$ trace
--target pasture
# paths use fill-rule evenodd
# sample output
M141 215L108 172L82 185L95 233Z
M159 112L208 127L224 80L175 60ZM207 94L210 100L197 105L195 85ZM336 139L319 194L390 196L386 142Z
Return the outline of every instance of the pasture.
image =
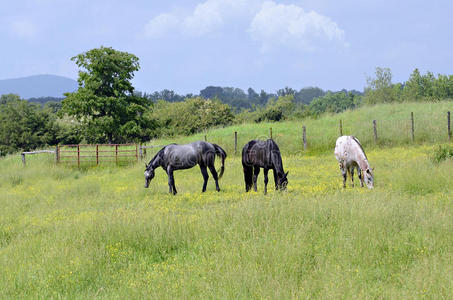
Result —
M165 145L173 142L182 143L187 143L197 140L203 140L205 135L208 141L219 144L231 156L234 151L234 131L238 131L238 153L240 154L243 145L252 139L258 138L263 139L269 138L269 127L273 128L273 138L281 148L282 153L291 154L299 153L303 149L302 134L302 126L306 125L307 145L307 153L312 154L333 151L336 139L339 135L339 121L342 119L343 135L353 135L358 138L365 149L399 146L445 143L448 141L447 124L447 112L453 110L452 101L441 101L437 102L407 103L395 103L370 106L364 106L354 110L349 110L338 114L324 115L319 118L310 118L298 121L287 121L274 123L238 124L223 128L212 129L192 136L173 138L166 138L150 141L149 145ZM376 144L374 141L372 120L377 120L377 129L378 139ZM414 112L414 143L411 138L411 112Z
M258 192L245 193L240 156L231 155L230 146L224 175L220 182L221 192L216 193L211 176L206 193L201 193L203 179L198 168L175 172L178 196L168 194L167 176L161 168L147 190L144 186L144 163L121 167L98 167L82 169L54 165L52 156L31 157L23 168L19 155L0 159L0 298L210 298L277 298L281 299L296 298L453 298L453 197L452 160L433 165L428 156L436 146L423 145L387 147L381 149L364 144L371 166L375 168L375 189L342 187L342 179L332 150L308 154L299 153L296 146L282 138L281 147L285 170L289 170L287 192L275 192L271 183L268 195L263 196L263 174L258 177Z

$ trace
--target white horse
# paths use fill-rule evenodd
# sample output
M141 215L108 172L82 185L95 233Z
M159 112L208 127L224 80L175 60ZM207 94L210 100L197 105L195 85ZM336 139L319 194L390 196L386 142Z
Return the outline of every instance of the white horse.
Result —
M346 186L347 171L350 173L351 177L352 186L354 186L354 169L357 168L358 175L362 188L364 180L368 188L372 189L374 186L373 172L369 164L365 153L358 139L353 136L342 136L337 139L334 153L339 165L343 178L343 187L347 187Z

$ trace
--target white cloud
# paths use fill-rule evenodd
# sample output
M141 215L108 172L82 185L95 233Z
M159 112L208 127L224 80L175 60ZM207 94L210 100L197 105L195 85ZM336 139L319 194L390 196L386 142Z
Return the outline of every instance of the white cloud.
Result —
M344 31L333 21L328 17L322 15L314 11L306 12L300 7L295 5L291 5L277 4L272 1L265 1L251 22L248 32L253 39L261 43L263 51L267 51L273 48L282 46L295 47L305 50L311 50L316 48L317 43L327 41L335 41L345 45L344 36Z
M168 34L177 29L180 24L180 20L175 16L171 14L160 14L154 18L149 21L145 26L145 37L152 38L157 38L162 37Z
M159 38L171 35L195 37L200 37L225 30L239 23L250 36L254 40L260 43L263 52L279 47L286 47L307 50L311 50L326 42L334 42L347 46L344 37L344 31L331 19L314 11L306 12L302 7L292 4L278 4L274 1L252 0L205 0L186 13L163 13L150 20L144 27L145 37L152 38Z
M193 36L198 37L219 31L224 27L226 23L246 17L251 17L259 8L262 0L207 0L197 5L187 14L169 14L165 13L155 17L148 22L145 27L145 36L154 38L163 36L164 34L175 33L181 34L187 36Z
M31 40L35 38L38 32L37 26L32 22L30 20L22 19L16 19L18 20L14 20L9 23L9 30L12 35L16 37L24 39Z

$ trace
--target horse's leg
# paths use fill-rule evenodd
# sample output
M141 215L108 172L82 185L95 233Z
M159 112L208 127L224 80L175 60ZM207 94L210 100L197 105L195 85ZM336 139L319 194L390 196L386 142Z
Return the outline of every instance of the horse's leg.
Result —
M170 188L170 193L172 192L174 196L177 192L175 185L175 182L173 172L173 168L172 170L169 166L168 169L169 182Z
M203 176L204 180L202 191L203 192L207 191L206 190L206 188L209 176L207 170L206 166L204 165L200 165L200 169Z
M249 166L243 166L244 178L246 188L246 192L247 192L251 189L252 185L253 167Z
M269 169L265 168L264 169L264 184L265 184L264 189L264 193L266 196L267 192L268 176L268 173Z
M358 177L360 181L361 187L364 187L363 179L361 170L358 166L357 169Z
M344 166L344 164L340 163L339 162L339 167L343 177L343 188L347 188L346 187L347 171Z
M273 170L274 179L275 185L275 189L278 190L278 177L277 172L274 168Z
M351 166L350 169L351 179L352 187L354 187L354 172L355 166Z
M176 195L177 193L177 191L175 186L175 182L174 177L172 172L172 178L173 190L173 194Z
M257 192L257 178L259 174L260 170L260 167L255 166L254 168L253 183L254 187L254 191Z
M173 186L172 182L173 172L170 168L171 167L168 167L167 172L168 177L169 193L173 193Z
M219 192L220 190L218 180L218 175L216 169L215 171L215 167L213 164L208 166L213 177L215 181L216 186L216 190Z

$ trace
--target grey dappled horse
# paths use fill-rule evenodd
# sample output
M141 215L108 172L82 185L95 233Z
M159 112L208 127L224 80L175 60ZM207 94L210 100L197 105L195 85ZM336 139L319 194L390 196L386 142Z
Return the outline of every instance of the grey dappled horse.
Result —
M280 151L277 144L271 139L265 140L267 141L257 140L250 141L243 147L242 154L242 160L245 184L247 193L250 190L253 184L255 192L257 189L257 177L260 171L260 167L264 169L264 181L265 185L264 190L264 194L267 194L268 172L271 168L273 171L276 190L285 190L287 186L288 182L287 176L288 172L284 173Z
M343 187L347 187L346 186L347 173L350 173L351 177L352 186L354 186L354 169L357 169L360 183L363 188L364 180L368 188L372 189L374 186L374 181L373 172L368 162L367 157L358 139L353 136L342 136L337 139L334 154L336 158L339 163L339 167L341 171L343 178Z
M191 168L198 164L200 167L204 180L202 192L205 192L209 176L207 170L208 167L215 181L217 191L220 191L218 181L222 176L224 172L224 162L227 155L225 151L218 145L202 141L198 141L188 144L181 145L175 144L170 144L161 149L146 166L145 174L145 188L148 188L150 181L154 178L156 168L161 167L166 171L168 178L169 192L175 194L177 193L173 172L174 170L187 169ZM220 170L220 174L218 175L214 165L216 155L220 157L222 161L222 165Z

